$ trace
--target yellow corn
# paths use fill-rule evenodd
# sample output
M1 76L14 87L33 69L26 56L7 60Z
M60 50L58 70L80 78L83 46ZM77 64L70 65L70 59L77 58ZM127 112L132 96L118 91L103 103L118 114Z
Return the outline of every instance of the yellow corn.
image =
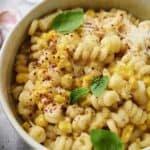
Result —
M44 62L40 65L42 69L43 68L48 68L49 67L49 63L50 62L46 61Z
M24 122L22 125L23 129L24 128L27 132L31 126L28 122Z
M72 75L70 74L65 74L61 79L61 84L64 88L69 89L72 87Z
M46 75L45 71L44 73L45 70L43 69L39 69L37 73L37 77L40 79L45 77Z
M60 51L65 50L67 46L67 45L66 41L64 41L58 44L57 45L57 50Z
M21 65L17 65L15 69L16 71L16 72L20 73L24 73L28 72L28 68L25 66Z
M87 15L94 18L96 17L96 14L94 10L90 9L86 11L86 15Z
M79 133L77 132L73 132L73 137L75 140L78 136L79 138Z
M42 48L44 48L48 46L48 45L46 41L42 39L38 39L37 44Z
M147 117L147 122L146 122L149 127L150 125L150 112Z
M70 95L70 91L65 90L65 92L63 94L64 96L69 97Z
M145 131L146 130L148 126L145 124L141 124L143 125L139 125L138 127L141 131Z
M86 107L90 105L91 103L90 104L90 99L91 95L89 93L85 99L84 97L82 101L81 99L80 105L83 107Z
M41 36L41 38L47 41L54 38L55 36L56 38L56 34L57 35L55 31L51 31L47 33L43 33Z
M135 78L138 80L141 80L141 76L142 75L138 74L136 76L135 74Z
M93 77L90 75L85 75L82 80L82 86L85 87L89 87L92 79Z
M65 60L61 60L60 62L59 60L58 67L58 68L68 70L66 71L71 71L72 67L71 68L71 63L69 61Z
M38 102L37 106L39 110L42 110L43 108L43 104L40 102Z
M62 103L66 102L66 100L64 96L60 95L55 95L54 100L54 101L58 103Z
M35 92L36 90L39 94L40 91L41 95L43 92L43 94L48 92L48 88L47 90L46 87L43 86L42 83L43 82L37 81L35 83L35 90L36 88ZM38 93L35 93L35 97L37 94Z
M28 78L28 73L21 73L17 74L16 78L16 82L20 84L27 82Z
M138 87L138 85L135 77L133 76L131 76L129 80L129 83L132 89L137 89Z
M124 127L122 132L121 139L121 140L123 143L127 143L129 141L131 134L132 136L133 127L134 129L133 125L128 125Z
M66 121L63 121L59 122L58 126L60 130L64 133L71 133L72 131L72 127L70 122Z
M67 51L62 50L58 50L60 51L57 51L56 57L58 60L59 62L60 58L65 60L66 59L68 58L68 54Z
M147 94L150 99L150 85L147 89Z
M44 115L42 114L38 115L35 119L35 124L41 126L41 127L45 127L49 124L48 123L45 119Z
M146 109L149 113L150 111L150 99L147 103Z
M143 78L143 82L144 82L146 86L150 86L150 76L146 76Z
M130 66L120 65L118 66L117 67L115 71L117 73L123 77L123 78L128 79L132 76L133 76L133 70Z
M75 78L75 87L81 87L82 85L82 79L80 78Z

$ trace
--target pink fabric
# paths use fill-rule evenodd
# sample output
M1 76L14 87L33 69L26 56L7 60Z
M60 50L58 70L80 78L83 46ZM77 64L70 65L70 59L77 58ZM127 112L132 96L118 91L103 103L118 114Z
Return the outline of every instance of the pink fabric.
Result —
M10 31L14 28L15 24L19 21L21 17L27 13L30 9L31 8L37 3L41 1L42 0L2 0L2 1L0 0L0 49L1 47L3 42L6 37Z

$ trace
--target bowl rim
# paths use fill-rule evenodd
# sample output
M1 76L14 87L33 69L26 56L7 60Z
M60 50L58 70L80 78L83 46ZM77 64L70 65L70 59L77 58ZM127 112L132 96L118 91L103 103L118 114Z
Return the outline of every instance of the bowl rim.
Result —
M25 143L26 143L32 148L38 150L47 150L47 148L46 148L40 144L38 143L30 137L26 131L24 130L16 119L12 112L11 113L11 109L8 106L6 100L5 102L5 97L2 92L1 89L1 83L0 85L0 105L2 106L2 110L4 113L11 126L15 129L16 133L20 136L19 137L23 139ZM20 25L23 20L26 20L31 13L36 11L38 8L39 7L47 1L48 0L43 0L41 1L30 9L20 20L10 32L7 36L4 42L0 51L0 68L4 67L2 65L3 54L4 55L6 47L7 47L7 44L9 40L16 31L17 29ZM142 150L150 150L150 147L147 147ZM0 79L1 81L1 77L0 75ZM1 72L0 74L1 76Z
M20 138L22 138L25 143L32 148L38 150L47 150L47 148L46 148L37 142L28 135L28 133L24 130L16 119L12 112L11 113L11 109L8 106L6 100L5 102L5 97L2 92L1 89L1 84L0 86L0 103L2 107L2 110L4 113L11 126L15 129L16 133L18 134ZM16 24L14 28L8 34L5 40L4 41L4 42L0 51L0 68L4 67L2 65L3 63L2 62L3 56L5 52L5 50L7 46L7 44L9 40L16 31L17 29L20 25L23 20L26 20L30 14L38 9L38 7L39 7L45 2L44 0L40 2L31 8Z

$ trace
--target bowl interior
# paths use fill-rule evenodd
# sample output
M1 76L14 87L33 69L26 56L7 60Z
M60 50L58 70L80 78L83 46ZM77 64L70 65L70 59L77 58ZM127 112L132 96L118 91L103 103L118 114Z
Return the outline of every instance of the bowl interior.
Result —
M41 4L37 6L19 22L15 29L14 29L5 42L2 49L0 60L0 70L1 68L0 75L0 100L5 111L10 121L14 127L25 141L29 144L36 149L45 149L41 146L31 139L20 126L21 119L19 117L16 112L16 105L15 105L11 95L11 82L13 65L16 54L19 49L19 47L24 39L26 35L28 26L34 18L38 18L49 12L50 12L58 8L60 9L64 9L76 7L92 8L97 9L103 8L104 9L116 8L120 8L128 11L140 19L150 19L150 11L149 7L150 5L150 1L146 0L136 1L138 0L127 0L123 1L119 0L85 0L75 0L77 1L71 0L56 0L58 1L52 0L48 0L41 3Z

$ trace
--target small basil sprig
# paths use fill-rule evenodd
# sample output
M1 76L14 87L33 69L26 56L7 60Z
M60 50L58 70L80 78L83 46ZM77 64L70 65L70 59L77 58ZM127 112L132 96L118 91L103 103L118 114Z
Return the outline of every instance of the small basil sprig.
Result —
M109 79L108 76L105 76L101 77L97 77L92 80L91 85L91 91L94 95L98 97L98 95L99 97L106 88L108 84Z
M123 145L120 140L118 136L114 133L110 131L101 129L92 129L90 134L92 143L94 147L94 150L122 150L124 149Z
M79 27L80 27L80 26L83 22L84 20L83 15L84 17L84 13L83 9L74 9L72 10L68 10L64 11L61 13L60 13L54 17L53 21L52 19L51 29L55 30L60 33L64 34L69 33L73 31Z
M89 93L89 89L87 88L78 88L76 89L71 91L70 100L69 99L69 104L71 104L71 105L75 103L82 97L88 94Z

